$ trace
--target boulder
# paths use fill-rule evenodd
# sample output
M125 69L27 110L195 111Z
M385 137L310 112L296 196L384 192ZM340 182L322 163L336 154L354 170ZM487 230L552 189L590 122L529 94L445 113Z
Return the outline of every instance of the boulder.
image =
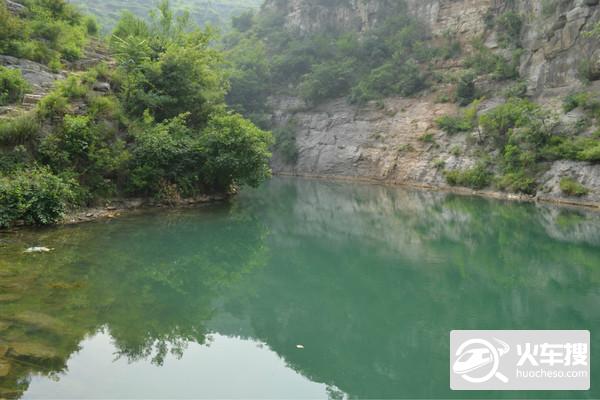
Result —
M14 14L18 14L22 13L26 11L26 7L23 5L14 1L10 0L5 0L5 1L8 11Z
M43 97L44 96L33 94L26 94L23 99L23 104L26 105L34 105L41 101Z
M93 86L93 90L98 92L107 93L111 91L111 87L109 83L107 82L95 82Z

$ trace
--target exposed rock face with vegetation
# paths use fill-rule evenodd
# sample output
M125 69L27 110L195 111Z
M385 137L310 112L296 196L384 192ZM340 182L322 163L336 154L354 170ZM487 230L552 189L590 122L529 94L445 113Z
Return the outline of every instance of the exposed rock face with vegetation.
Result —
M254 37L263 38L267 52L278 45L265 32L265 19L269 16L271 29L293 33L308 43L335 43L332 50L325 50L304 68L298 80L279 82L276 76L271 80L278 88L270 100L277 141L273 163L274 171L281 173L368 178L387 182L438 187L455 186L577 203L600 204L600 151L599 116L600 42L597 25L600 20L600 4L594 0L495 1L487 0L408 0L401 2L378 0L330 1L295 0L287 1L268 0L255 22ZM349 38L360 45L378 43L380 49L355 56L344 53L343 41ZM563 190L559 183L569 178L586 189L577 191ZM407 76L420 83L409 90L401 78ZM403 21L393 11L400 8L415 22ZM376 66L365 66L366 60L379 58ZM282 55L270 66L275 72ZM332 81L337 85L332 91L326 90ZM347 79L343 61L349 62ZM411 45L401 46L403 40L409 41Z

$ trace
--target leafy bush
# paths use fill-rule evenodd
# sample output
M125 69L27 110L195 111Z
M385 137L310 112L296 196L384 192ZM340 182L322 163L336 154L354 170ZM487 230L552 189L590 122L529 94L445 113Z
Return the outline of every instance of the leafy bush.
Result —
M521 81L512 85L505 90L504 94L505 98L509 99L512 98L525 98L527 95L527 90L528 90L526 82Z
M29 143L34 140L38 136L40 129L40 125L34 113L24 113L24 114L8 119L0 120L0 145L17 145Z
M436 121L440 129L451 135L463 132L469 132L474 130L477 124L477 112L480 102L474 102L460 114L455 116L446 115L439 118Z
M267 150L272 143L272 137L270 133L261 130L247 120L238 115L217 115L211 119L207 127L202 133L200 139L200 144L205 156L206 162L204 169L206 173L205 179L211 187L223 190L228 189L232 184L256 186L271 175L269 164L271 153Z
M483 164L479 164L471 168L464 170L459 170L445 171L445 176L448 183L452 186L459 186L468 187L474 189L481 189L491 185L492 175Z
M498 30L499 40L502 47L508 47L513 46L520 47L520 35L523 25L523 21L521 16L513 11L508 11L497 17L496 24Z
M572 178L566 177L561 179L559 185L562 192L567 195L581 197L586 195L590 192L586 187Z
M467 132L472 131L474 127L471 122L466 119L462 116L454 116L446 115L437 119L437 123L440 129L451 135L456 134L462 132Z
M499 189L508 191L512 192L516 192L523 193L531 195L535 194L536 188L536 184L535 179L529 176L523 171L516 172L511 172L507 173L502 176L496 181L496 185Z
M66 113L69 105L68 99L59 92L57 91L53 91L47 95L38 103L37 107L37 111L39 118L43 119L50 118L57 118Z
M584 161L596 162L600 162L600 141L595 140L595 143L584 149L578 154L578 159Z
M187 115L184 114L173 119L154 124L152 120L148 119L135 134L135 146L133 150L130 168L131 170L132 189L136 193L148 196L158 196L166 186L173 188L172 195L175 191L178 196L191 196L202 190L202 170L204 163L204 154L199 145L197 134L188 128L186 124Z
M83 116L65 115L62 125L55 127L54 131L44 138L40 145L40 160L51 166L55 172L68 172L78 180L82 187L88 189L91 195L110 195L115 193L115 180L126 171L124 166L129 157L123 142L117 139L113 130L101 124L93 124L89 116Z
M459 105L464 106L468 105L475 99L476 95L476 89L474 80L476 76L471 72L467 72L460 77L457 85L456 94L456 98Z
M18 102L21 101L24 95L30 87L26 80L23 77L20 70L7 68L0 65L0 106Z
M588 92L579 92L568 95L563 102L563 108L565 112L569 112L579 107L583 108L583 110L588 112L594 115L600 112L600 100Z
M559 160L564 159L580 161L600 162L600 140L593 138L586 138L584 137L574 138L555 136L550 139L547 145L542 148L541 152L542 158L546 160Z
M522 52L521 50L514 50L511 59L509 60L500 55L496 54L485 46L482 42L476 41L473 45L474 51L466 58L465 63L468 67L473 69L478 74L491 74L493 79L498 80L504 80L515 79L519 77L518 69Z
M584 59L580 61L578 68L578 76L581 81L587 83L598 80L600 79L600 72L595 65L594 61L588 58L584 58Z
M537 105L527 100L514 98L509 100L504 104L496 107L480 117L479 122L485 136L492 139L497 143L502 144L507 142L516 129L521 129L520 133L526 133L533 140L538 140L540 136L545 139L550 133L546 126L547 114Z
M20 171L8 176L0 177L0 217L0 227L9 227L18 221L22 221L27 224L44 225L55 223L62 218L67 208L74 198L73 183L64 181L46 169L34 169L26 171Z
M78 59L83 53L83 49L87 42L87 36L92 28L76 10L72 5L62 0L29 0L24 3L28 11L18 16L14 16L9 13L4 2L0 3L0 19L3 23L0 29L0 49L2 53L39 62L56 64L62 59L72 61Z

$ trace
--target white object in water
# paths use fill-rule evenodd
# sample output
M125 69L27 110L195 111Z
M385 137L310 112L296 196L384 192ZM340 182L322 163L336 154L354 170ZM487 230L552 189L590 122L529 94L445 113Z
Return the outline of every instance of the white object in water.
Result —
M45 253L50 252L54 249L50 249L46 247L32 247L25 250L25 253Z
M295 348L300 349L304 349L304 346L300 344L299 344L295 346L297 347Z

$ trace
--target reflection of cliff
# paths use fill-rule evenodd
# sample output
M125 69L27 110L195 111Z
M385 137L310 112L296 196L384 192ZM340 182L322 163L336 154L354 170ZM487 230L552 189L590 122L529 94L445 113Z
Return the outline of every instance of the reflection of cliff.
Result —
M103 327L107 328L121 354L132 360L151 357L159 365L167 352L182 353L187 341L204 342L206 331L205 322L213 316L215 298L221 290L265 262L264 227L257 221L239 212L234 215L226 208L203 212L188 212L138 218L105 224L85 225L46 231L42 235L23 233L2 247L0 294L0 397L17 398L27 387L27 376L31 373L55 373L63 370L66 361L84 337ZM57 250L50 254L23 256L22 250L31 244L40 242Z
M405 392L420 397L450 397L447 380L447 337L451 329L592 329L598 327L595 316L600 297L595 289L600 280L600 252L583 242L567 246L546 234L545 220L535 207L428 193L406 192L392 188L292 180L272 182L276 191L295 194L277 208L266 207L263 212L272 228L269 245L272 256L268 267L246 280L225 310L251 321L253 335L266 342L294 368L314 380L337 386L352 397L389 398ZM306 346L301 353L294 348L297 342Z

